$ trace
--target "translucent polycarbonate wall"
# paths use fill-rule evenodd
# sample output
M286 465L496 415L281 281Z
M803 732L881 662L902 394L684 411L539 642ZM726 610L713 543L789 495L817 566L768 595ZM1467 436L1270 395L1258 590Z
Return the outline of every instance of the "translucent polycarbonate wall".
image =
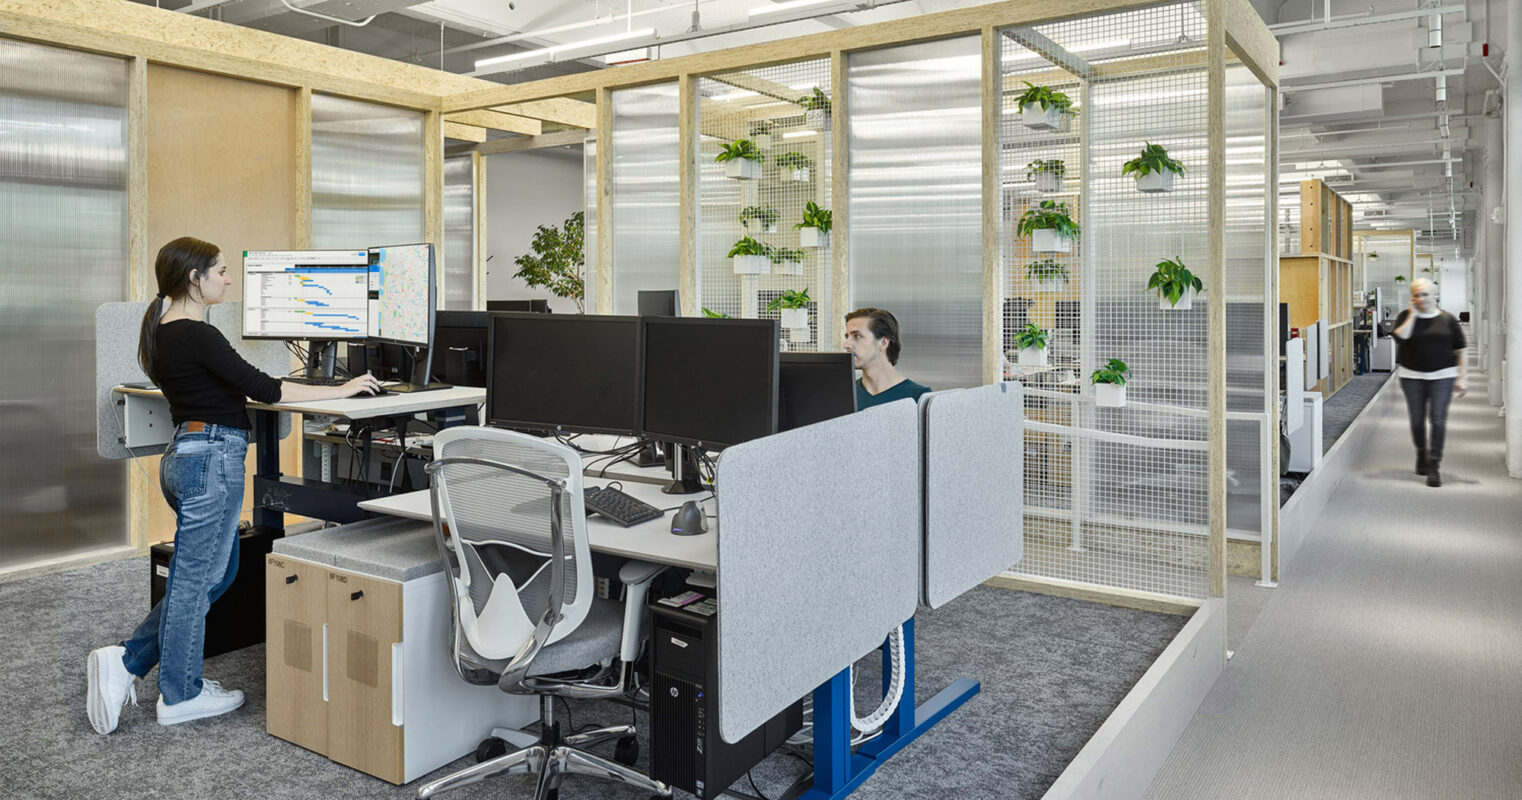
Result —
M637 297L640 290L671 290L678 289L680 258L680 224L679 145L678 140L679 90L675 82L612 91L611 175L612 231L599 233L612 236L612 309L614 314L637 314Z
M1185 597L1208 594L1207 294L1184 306L1163 308L1147 286L1159 262L1172 259L1203 278L1208 271L1208 127L1204 16L1198 3L1184 3L1002 31L1003 117L1001 126L1003 309L1006 378L1024 382L1030 426L1026 442L1026 545L1017 573ZM1151 191L1122 169L1148 145L1159 145L1185 169L1166 191ZM1017 232L1021 217L1059 211L1082 228L1078 238L1049 243ZM1129 368L1126 407L1099 407L1090 375L1116 358ZM1017 99L1030 83L1067 94L1076 112L1053 119L1022 114ZM1046 365L1020 366L1014 336L1028 324L1047 332ZM1039 176L1056 171L1064 175L1060 186Z
M583 180L584 226L583 251L584 259L584 310L589 313L597 313L597 283L594 266L598 264L598 203L596 177L597 141L595 135L589 135L583 141Z
M1415 269L1412 234L1408 230L1389 233L1362 233L1359 238L1363 246L1364 280L1364 289L1371 293L1378 289L1381 293L1382 303L1392 314L1409 305L1409 282ZM1405 279L1397 282L1397 276Z
M315 93L312 98L312 247L347 249L425 241L424 184L425 180L423 112Z
M0 430L6 434L0 453L0 569L98 548L129 544L124 477L129 463L102 459L95 448L95 310L101 303L127 300L128 65L125 60L0 38L0 278L0 373L8 377L0 391Z
M902 328L903 354L897 369L909 378L938 390L982 384L982 185L981 40L977 35L848 54L847 58L850 169L848 185L851 305L882 307L895 314Z
M833 115L807 113L797 100L817 90L832 97L829 59L816 59L705 77L697 82L701 128L698 159L700 224L698 247L698 280L701 308L736 317L781 318L780 310L765 307L786 291L808 292L807 325L783 330L784 347L792 351L839 350L838 327L829 313L832 303L832 249L829 236L809 241L795 226L801 224L807 203L830 209ZM747 236L766 250L758 272L741 274L730 253ZM717 159L724 149L745 141L754 145L753 167Z
M469 155L444 160L443 218L445 239L443 250L443 285L439 293L442 308L454 310L467 310L475 307L475 284L474 253L476 238L475 201L476 195L474 160Z

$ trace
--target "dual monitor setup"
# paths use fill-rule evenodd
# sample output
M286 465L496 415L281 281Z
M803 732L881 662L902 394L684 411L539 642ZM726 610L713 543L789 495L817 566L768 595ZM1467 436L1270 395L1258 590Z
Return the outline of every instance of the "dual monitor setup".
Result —
M247 339L274 339L309 342L306 379L314 381L333 380L337 342L388 344L407 352L414 366L392 390L405 392L442 387L429 381L435 325L436 285L433 245L425 243L352 250L244 251L243 337Z

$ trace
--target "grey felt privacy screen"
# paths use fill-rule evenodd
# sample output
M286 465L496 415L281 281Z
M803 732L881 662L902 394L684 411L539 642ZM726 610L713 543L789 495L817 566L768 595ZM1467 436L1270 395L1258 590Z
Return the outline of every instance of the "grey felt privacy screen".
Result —
M919 591L920 473L918 409L912 402L900 401L727 449L717 465L720 734L733 743L882 643L886 634L913 616Z
M925 524L923 602L934 609L1019 562L1023 553L1023 459L1010 456L1024 452L1023 397L1018 383L1000 383L967 390L930 393L919 400L923 423Z

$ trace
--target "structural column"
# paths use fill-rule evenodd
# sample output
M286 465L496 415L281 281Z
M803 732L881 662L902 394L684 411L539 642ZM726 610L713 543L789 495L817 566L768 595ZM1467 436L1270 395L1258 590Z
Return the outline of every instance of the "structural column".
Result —
M1482 365L1487 372L1488 401L1495 406L1502 405L1501 365L1505 350L1504 331L1502 325L1505 291L1504 269L1506 265L1504 237L1510 226L1490 221L1491 212L1508 201L1503 195L1506 156L1503 144L1503 121L1499 118L1488 118L1484 120L1486 141L1484 207L1476 217L1480 235L1485 236L1485 294L1478 300L1483 306L1482 323L1485 328L1485 360Z
M1504 285L1506 304L1504 322L1506 352L1511 363L1505 371L1506 433L1506 456L1509 476L1522 479L1522 356L1522 301L1522 276L1516 266L1515 254L1522 254L1522 225L1512 225L1508 219L1505 230L1507 273ZM1508 15L1507 59L1510 77L1505 90L1506 146L1507 175L1512 176L1506 183L1506 199L1507 217L1522 207L1522 180L1517 179L1518 157L1522 155L1522 80L1518 68L1522 60L1522 13L1514 7Z

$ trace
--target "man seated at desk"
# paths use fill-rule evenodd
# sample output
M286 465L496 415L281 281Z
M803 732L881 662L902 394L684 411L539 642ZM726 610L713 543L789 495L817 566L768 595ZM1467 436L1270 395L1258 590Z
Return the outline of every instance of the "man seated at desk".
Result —
M896 318L886 310L867 307L850 312L845 318L844 349L852 355L853 366L862 371L861 377L856 384L856 397L858 410L906 398L916 400L931 389L904 377L895 368L901 349L900 329Z

